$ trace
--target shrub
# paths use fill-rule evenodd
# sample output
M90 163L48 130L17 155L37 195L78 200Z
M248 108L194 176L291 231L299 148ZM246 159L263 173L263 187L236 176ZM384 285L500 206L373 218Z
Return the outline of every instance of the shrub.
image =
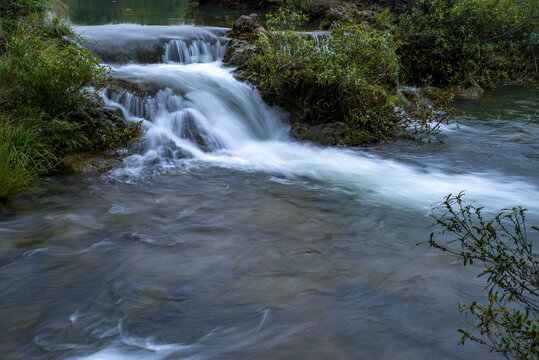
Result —
M93 56L85 49L75 44L63 45L56 40L44 38L33 30L21 26L15 34L7 38L5 54L0 58L0 96L8 100L12 107L18 104L30 105L42 110L51 118L64 118L81 107L90 102L92 92L87 87L94 86L94 92L106 84L108 68L99 64L99 59Z
M26 16L33 14L43 14L48 8L48 2L41 0L3 0L0 3L0 18L10 18L14 19Z
M247 71L264 98L271 103L277 103L285 108L299 110L306 114L304 119L312 123L322 123L336 121L344 121L361 134L362 142L368 137L368 141L384 139L393 135L396 126L391 119L392 109L388 101L388 89L395 87L399 65L389 34L365 28L355 24L336 24L331 29L331 35L317 43L312 37L297 31L307 17L285 10L281 10L277 13L267 15L267 26L271 35L259 37L260 51L252 56L247 65Z
M432 233L427 245L457 256L463 260L464 265L479 261L485 270L478 275L486 277L488 296L487 305L480 305L475 301L469 305L460 305L461 312L470 325L469 329L458 329L462 334L461 345L467 339L488 346L490 350L502 353L507 359L536 359L539 354L539 262L533 250L533 241L529 240L525 220L525 210L519 207L505 210L489 219L483 215L482 208L464 204L462 193L454 197L449 194L440 207L446 210L443 215L435 218L435 223L443 228L442 233L453 233L457 239L443 243L436 241ZM538 227L531 227L535 231L539 231Z
M0 29L0 198L4 199L11 194L26 189L30 181L40 174L50 171L58 164L57 158L74 152L111 149L127 146L130 141L141 134L140 124L131 124L113 111L105 109L97 94L109 81L109 68L100 64L99 60L78 44L78 40L66 20L50 12L49 3L41 0L5 0L0 3L1 20ZM62 3L53 0L52 6L58 11L62 9Z
M484 85L507 83L537 81L538 77L535 53L537 49L537 21L538 11L537 0L416 0L412 8L406 13L400 16L398 25L395 29L400 43L398 52L401 58L406 79L418 82L429 77L437 84L462 85L468 81L474 80Z

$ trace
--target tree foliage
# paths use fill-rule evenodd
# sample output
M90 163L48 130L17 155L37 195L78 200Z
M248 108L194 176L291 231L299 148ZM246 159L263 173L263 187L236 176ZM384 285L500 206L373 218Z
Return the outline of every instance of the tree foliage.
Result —
M538 76L537 60L538 40L537 36L539 0L416 0L410 10L400 16L398 25L395 29L400 44L398 53L402 60L405 75L408 80L417 81L430 77L438 84L461 85L473 79L484 85L521 82L537 82Z

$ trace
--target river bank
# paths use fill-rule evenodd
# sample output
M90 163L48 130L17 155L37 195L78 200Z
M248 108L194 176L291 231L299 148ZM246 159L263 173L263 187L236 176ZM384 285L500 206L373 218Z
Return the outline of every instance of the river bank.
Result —
M83 47L82 41L62 16L52 10L61 8L61 4L37 1L16 1L0 4L0 201L4 201L14 194L29 189L30 185L38 176L49 174L69 165L66 160L75 153L103 151L124 148L141 134L140 124L127 122L118 108L107 108L100 97L100 91L109 84L109 68L101 64L99 60Z

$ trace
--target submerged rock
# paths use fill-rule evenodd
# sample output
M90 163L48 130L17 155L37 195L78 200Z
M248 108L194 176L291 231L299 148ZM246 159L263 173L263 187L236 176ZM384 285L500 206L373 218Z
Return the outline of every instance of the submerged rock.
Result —
M102 152L94 153L90 152L88 153L81 153L68 155L63 160L63 170L65 173L69 173L86 174L84 175L102 173L111 170L122 165L122 159L126 156L113 152Z
M131 62L142 63L158 63L162 61L163 51L165 40L148 40L142 41L138 40L126 41L119 43L112 41L100 42L90 42L86 45L90 51L101 58L103 62L111 64L122 64Z
M470 87L458 90L455 95L456 96L460 98L471 99L476 99L482 97L484 94L484 89L480 87L478 83L475 81L470 81L471 85Z

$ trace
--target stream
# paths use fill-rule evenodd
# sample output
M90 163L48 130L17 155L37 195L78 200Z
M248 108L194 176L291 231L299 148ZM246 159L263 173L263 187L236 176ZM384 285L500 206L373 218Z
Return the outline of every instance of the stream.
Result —
M494 212L518 204L528 209L528 224L539 226L539 89L530 88L505 88L489 91L481 100L457 100L457 124L443 126L443 136L423 145L404 141L359 148L328 148L289 140L285 113L263 103L253 86L237 81L221 61L226 49L225 28L186 25L148 26L123 24L76 26L75 30L92 39L94 51L109 54L114 76L148 90L146 96L130 91L108 90L103 96L108 104L120 107L129 121L143 121L144 139L120 167L99 176L51 176L38 181L31 195L18 198L0 218L0 358L5 359L84 359L88 360L161 359L497 359L496 355L477 345L456 346L460 337L456 330L466 326L458 311L458 304L485 299L482 279L476 279L481 267L464 267L458 259L416 244L429 238L432 205L450 193L466 192L465 198ZM145 63L139 59L140 49L157 43L161 50L158 61ZM110 49L133 55L129 61L117 62Z

